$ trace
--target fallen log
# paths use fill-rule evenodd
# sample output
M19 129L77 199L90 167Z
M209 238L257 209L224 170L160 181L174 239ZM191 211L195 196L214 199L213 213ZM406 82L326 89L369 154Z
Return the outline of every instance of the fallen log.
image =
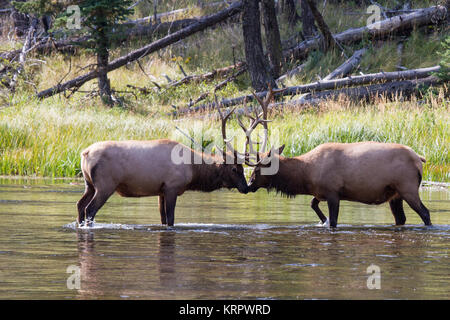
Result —
M443 22L444 22L447 16L447 10L445 6L438 6L440 5L418 10L411 13L396 16L362 27L349 29L333 36L335 40L339 43L348 45L362 41L364 39L369 39L371 40L384 38L392 34L398 33L405 30L410 30L416 27ZM298 59L300 60L306 58L311 51L319 48L321 37L316 37L316 38L301 42L300 44L284 53L285 59Z
M107 67L107 73L159 50L189 36L203 30L239 13L242 8L242 2L235 2L225 9L215 14L203 17L196 22L172 34L151 43L139 49L133 51L126 55L116 59L110 62ZM61 84L57 85L53 87L42 91L37 94L37 98L46 98L74 87L79 87L88 81L97 78L97 71L94 70L88 73Z
M328 80L296 86L288 87L274 95L275 98L285 96L302 94L326 90L335 90L339 88L359 85L357 86L376 83L420 79L428 77L440 70L441 66L434 66L434 67L415 69L405 71L385 72L349 77L340 79ZM254 96L251 94L249 95L228 99L222 99L217 106L215 102L205 104L192 108L179 110L171 114L178 115L186 113L204 111L216 109L218 107L224 108L252 101L254 100ZM255 93L258 97L262 98L267 95L267 91Z
M268 106L271 108L296 107L304 105L317 104L325 100L332 100L339 99L344 97L353 101L368 101L376 97L382 97L390 99L401 97L403 98L407 98L417 93L422 88L430 86L435 86L440 84L444 81L434 76L431 76L426 78L420 79L397 81L380 84L358 87L349 88L312 93L298 99L285 102L274 103Z
M317 106L329 100L346 99L357 102L362 101L367 101L379 97L390 99L401 98L408 98L416 94L423 88L442 84L443 80L433 76L421 79L397 81L387 83L351 88L347 88L339 90L332 90L309 94L298 99L282 102L272 103L268 105L268 110L276 110L306 108L313 106ZM235 109L234 113L239 116L249 114L253 112L253 105ZM206 117L215 118L217 113L209 113L201 117Z
M128 23L137 24L141 24L154 23L160 20L167 17L174 16L188 12L192 8L180 8L182 9L177 9L167 12L156 14L156 18L155 20L155 15L153 15L128 21ZM219 2L207 3L202 6L204 7L214 7L227 4L227 2L225 1L217 1Z
M127 30L115 33L112 43L120 43L127 40L132 40L138 38L147 38L151 39L156 36L171 34L199 21L196 17L188 19L177 20L153 25L129 25ZM33 49L42 54L48 53L53 51L64 52L73 52L79 48L92 47L92 43L88 42L91 38L87 36L77 38L57 41L51 39L40 44ZM14 50L0 53L1 58L9 60L15 60L20 54L20 50Z
M347 60L341 65L323 79L324 80L330 80L338 78L341 78L347 75L353 71L354 69L358 67L362 57L367 50L368 49L365 48L358 50Z

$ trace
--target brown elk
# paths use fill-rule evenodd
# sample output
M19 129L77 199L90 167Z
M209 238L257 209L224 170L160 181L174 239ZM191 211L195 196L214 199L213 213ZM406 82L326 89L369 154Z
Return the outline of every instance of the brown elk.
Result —
M249 192L254 192L260 188L265 188L269 191L274 190L290 197L300 194L310 195L314 196L310 205L324 224L328 220L318 206L320 201L326 201L328 205L330 227L336 227L339 210L339 204L341 200L355 201L367 204L380 204L388 201L395 220L396 225L404 225L406 220L403 208L403 199L407 202L410 207L419 214L425 225L431 225L429 211L420 200L418 190L420 186L422 177L422 163L426 160L417 154L409 147L400 144L371 142L361 142L357 143L327 143L320 145L306 154L291 158L281 156L284 146L277 149L273 148L268 152L257 153L257 162L246 160L247 165L255 167L249 181ZM270 88L265 100L255 97L263 109L262 115L267 115L268 104L273 96L273 92ZM278 171L273 175L265 175L261 173L261 169L271 165L273 161L278 161ZM253 120L250 130L257 121L267 124L267 118ZM247 144L251 147L254 143L247 135ZM249 132L240 122L244 130Z
M115 191L121 196L128 197L159 196L159 209L162 223L172 227L174 223L174 213L177 197L189 190L209 192L222 188L236 188L242 193L247 193L248 189L242 164L244 159L233 149L226 137L226 123L233 110L226 115L220 114L222 122L222 133L228 152L222 151L222 156L210 155L196 151L180 143L166 139L147 141L108 141L95 143L83 151L81 155L81 167L85 182L85 190L84 194L77 204L79 225L91 225L97 212ZM176 155L183 154L183 158L190 160L179 163L173 161L174 151Z

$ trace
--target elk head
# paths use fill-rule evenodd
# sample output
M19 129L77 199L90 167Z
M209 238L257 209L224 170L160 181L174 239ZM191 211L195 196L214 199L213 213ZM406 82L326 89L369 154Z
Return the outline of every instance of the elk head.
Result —
M235 109L231 109L225 116L220 110L220 107L217 101L217 97L215 95L216 103L218 107L218 112L221 119L221 126L222 136L226 149L221 149L217 147L222 153L223 161L220 165L222 170L222 183L223 187L231 189L232 188L237 188L239 192L244 193L244 194L248 193L248 188L246 179L244 173L243 163L245 162L245 155L236 151L233 147L231 143L231 139L227 139L226 130L226 125L227 121L233 113Z

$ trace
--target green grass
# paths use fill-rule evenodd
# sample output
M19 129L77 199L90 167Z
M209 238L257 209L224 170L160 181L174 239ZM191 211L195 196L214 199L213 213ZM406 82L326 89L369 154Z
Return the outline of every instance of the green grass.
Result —
M217 121L191 117L175 122L167 118L145 116L131 113L119 108L107 109L91 107L85 108L64 105L56 99L50 99L43 103L39 101L22 99L16 102L14 106L0 110L0 175L31 175L57 177L74 177L80 174L80 153L84 148L97 141L110 140L145 139L170 138L188 144L189 142L180 132L175 129L175 125L199 140L220 142L220 126ZM291 111L270 115L274 120L270 125L273 135L279 132L279 142L287 144L283 155L294 156L307 152L322 143L331 141L340 142L374 141L402 143L411 147L418 153L426 157L427 161L424 171L424 179L438 181L450 181L449 167L450 159L449 107L445 102L439 103L430 101L422 106L415 102L403 103L380 102L375 105L353 105L329 102L320 108L303 111ZM234 119L230 124L229 130L243 142L244 136Z

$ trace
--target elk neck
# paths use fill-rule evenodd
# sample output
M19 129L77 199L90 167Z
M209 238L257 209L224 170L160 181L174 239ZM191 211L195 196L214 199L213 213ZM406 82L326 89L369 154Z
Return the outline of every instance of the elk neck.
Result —
M287 158L280 156L279 159L279 169L277 173L271 177L270 184L267 190L274 190L279 193L288 197L294 197L299 194L310 194L310 184L308 176L308 163L301 157Z
M192 172L192 179L188 186L187 185L187 190L210 192L222 188L222 184L225 167L224 165L220 164L218 158L213 158L217 161L205 163L204 159L202 158L202 164L191 164Z

